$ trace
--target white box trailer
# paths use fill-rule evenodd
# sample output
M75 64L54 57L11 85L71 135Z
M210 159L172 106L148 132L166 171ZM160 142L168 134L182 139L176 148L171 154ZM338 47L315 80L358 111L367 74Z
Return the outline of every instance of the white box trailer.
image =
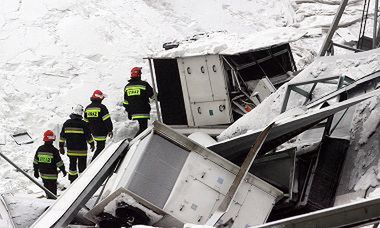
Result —
M217 48L208 50L206 46L210 43L219 47L228 46L237 41L226 35L226 39L220 39L218 34L216 39L206 35L187 42L171 45L171 49L159 52L147 58L151 67L152 80L157 87L159 98L158 110L163 123L177 128L200 128L204 129L213 128L224 128L255 107L284 83L291 79L293 72L297 71L289 43L299 38L285 36L280 39L273 41L269 35L266 42L255 42L253 33L251 37L241 37L236 39L243 44L237 48L228 48L224 50ZM199 45L207 49L199 53L192 53L193 49L199 49ZM181 129L182 133L189 134L195 131L185 131ZM215 134L212 130L206 130L206 133ZM244 40L251 40L245 44Z
M169 216L176 219L166 219L151 225L167 227L178 226L178 221L184 223L205 224L221 203L239 170L237 166L162 124L155 122L153 128L147 130L132 142L129 150L120 166L108 183L102 196L108 202L107 196L123 187L144 201L145 205L149 204L148 208L165 217ZM269 215L276 201L282 198L282 192L271 185L251 174L248 174L233 200L231 207L219 222L225 222L232 217L235 221L234 227L245 227L264 223ZM175 221L174 225L167 221ZM99 207L95 210L99 212ZM92 214L90 218L96 216Z

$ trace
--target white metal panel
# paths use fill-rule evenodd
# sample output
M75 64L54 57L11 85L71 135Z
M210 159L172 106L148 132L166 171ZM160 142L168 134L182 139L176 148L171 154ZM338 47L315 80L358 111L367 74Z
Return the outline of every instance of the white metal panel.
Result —
M183 95L184 103L185 107L188 126L195 126L193 117L190 104L189 92L187 86L185 70L183 59L179 58L177 61L180 77L181 84Z
M232 113L224 67L218 55L214 55L210 56L202 56L182 58L177 59L179 69L187 119L189 126L203 126L210 125L227 124L232 122Z
M197 224L204 224L213 211L218 206L216 205L224 196L217 190L221 189L221 185L226 185L226 181L220 181L220 179L228 179L230 184L232 182L233 174L219 166L205 159L197 153L192 152L188 157L180 174L169 198L164 208L164 210L169 212L186 222ZM207 184L203 178L208 174ZM220 175L215 175L218 171Z
M259 97L261 102L266 98L276 91L276 89L275 88L267 77L260 79L257 84L253 92L258 92Z
M196 224L203 224L207 221L208 217L211 213L213 207L220 198L219 193L213 189L197 180L189 176L183 184L183 188L178 197L176 202L169 204L167 208L165 206L164 210L170 212L176 217L184 221L189 222ZM196 197L196 194L201 194L203 197Z
M205 224L206 221L217 208L222 201L232 182L235 177L234 174L215 163L192 151L186 161L166 204L163 209L186 222L197 224ZM272 208L275 197L248 182L244 182L239 189L230 209L223 218L225 222L231 217L238 219L246 223L256 224L265 221ZM243 216L240 207L244 207L248 210L248 214ZM253 206L262 212L254 214ZM254 203L251 198L256 200ZM242 226L233 226L237 228Z
M232 121L229 108L229 101L223 100L221 101L214 101L198 103L191 104L191 110L193 114L195 126L215 125L220 124L224 124L231 123Z
M276 201L275 197L265 192L257 187L253 185L248 194L239 212L239 214L236 218L233 227L247 227L251 226L265 223Z
M181 59L184 66L184 71L186 78L187 87L189 94L189 98L190 102L198 102L213 101L213 95L211 87L211 84L207 69L206 60L204 56L198 57L192 57Z
M131 176L130 174L135 170L139 160L140 160L143 154L141 153L136 153L136 150L140 144L141 140L142 139L138 139L135 143L131 145L128 151L116 173L110 177L114 180L108 182L102 195L101 198L102 199L106 198L107 196L121 187L126 187L128 182L130 181Z
M208 72L211 83L211 86L213 94L213 100L228 100L229 98L228 93L228 89L225 72L222 62L219 56L220 55L208 55L206 56L207 68Z
M234 202L233 202L230 207L230 208L227 213L226 213L222 216L218 222L218 223L222 224L226 223L231 217L234 221L234 224L239 214L239 213L241 209L242 205L238 203ZM234 227L241 228L237 226L236 226L232 226Z
M196 132L195 132L187 136L190 139L205 147L212 144L216 143L216 140L209 135L209 134L202 132L198 132L200 131Z

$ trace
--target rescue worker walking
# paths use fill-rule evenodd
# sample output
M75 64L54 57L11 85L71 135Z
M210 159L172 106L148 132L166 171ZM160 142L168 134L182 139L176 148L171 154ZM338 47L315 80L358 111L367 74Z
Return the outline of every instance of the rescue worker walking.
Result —
M123 105L128 114L128 118L133 120L137 120L139 124L139 129L136 135L137 136L147 128L148 123L148 119L150 119L150 114L151 106L150 108L149 98L152 98L154 94L151 86L146 82L141 80L141 67L135 67L131 69L131 76L129 82L124 89L124 100Z
M84 119L89 125L90 130L93 136L96 143L96 149L92 159L92 162L96 158L105 147L106 139L108 135L111 139L113 136L113 126L109 112L106 106L101 103L105 97L102 91L98 90L95 90L92 95L90 99L92 103L87 106L85 110Z
M77 105L73 107L73 111L70 115L70 118L64 123L60 134L60 138L59 145L61 154L65 154L64 146L66 142L67 152L70 161L69 168L69 179L71 183L78 177L78 169L80 174L85 170L87 166L87 143L90 144L91 151L95 150L94 149L94 141L93 139L87 123L82 120L83 110L83 105Z
M47 130L44 134L43 140L45 144L38 148L34 157L33 166L35 179L41 177L43 182L44 186L55 195L57 195L57 185L58 173L57 169L59 168L62 172L64 177L67 174L65 169L64 164L59 154L58 149L53 146L53 142L55 141L56 137L51 130ZM48 193L47 195L47 199L54 199Z

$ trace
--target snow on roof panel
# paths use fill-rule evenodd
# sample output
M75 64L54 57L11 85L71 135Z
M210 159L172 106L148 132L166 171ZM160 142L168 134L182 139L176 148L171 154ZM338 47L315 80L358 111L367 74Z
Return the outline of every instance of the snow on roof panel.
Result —
M277 146L274 142L281 138L284 139L288 134L290 139L295 136L294 133L297 134L301 133L312 125L338 112L354 105L372 97L380 95L380 89L367 93L358 96L336 104L317 110L311 110L295 117L285 117L276 121L276 124L269 134L263 146L267 151ZM245 150L248 150L255 142L258 136L263 129L249 132L243 135L208 146L209 149L224 157L233 156L234 153L240 153ZM265 152L264 150L259 152Z
M222 32L217 32L203 35L195 38L180 42L178 47L167 50L160 51L152 54L148 58L175 58L195 56L208 55L212 54L233 55L246 52L255 51L292 42L297 40L304 36L306 32L298 29L287 27L279 28L267 30L251 34L241 34Z
M286 89L289 83L296 83L335 76L340 76L344 75L349 77L354 80L358 80L367 76L368 75L380 70L380 49L374 49L374 50L337 56L328 56L316 58L312 64L311 64L289 82L283 85L274 93L265 99L262 103L239 119L231 125L217 137L219 142L245 133L250 130L257 130L262 128L274 120L277 116L281 114L281 108L284 98ZM318 86L316 90L314 90L311 102L336 90L336 85L331 85L323 84L322 86ZM290 97L287 110L291 111L291 109L303 109L302 103L298 101L306 99L301 95L292 92Z

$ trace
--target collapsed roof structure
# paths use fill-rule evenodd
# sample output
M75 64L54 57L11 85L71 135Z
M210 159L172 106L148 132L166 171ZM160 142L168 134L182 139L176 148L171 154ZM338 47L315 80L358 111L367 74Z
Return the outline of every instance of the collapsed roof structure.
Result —
M156 82L160 101L157 105L159 118L164 123L174 127L181 132L187 134L204 129L208 134L217 135L230 124L258 105L281 85L290 80L297 70L289 43L299 39L305 34L294 29L277 29L243 36L224 32L217 32L197 35L185 41L176 41L164 44L164 50L147 57L151 67L152 82Z
M205 224L225 195L235 176L226 177L223 170L229 170L230 175L238 172L238 166L245 157L241 148L248 148L253 145L260 130L229 140L212 145L207 149L162 124L155 122L153 128L148 129L132 142L123 141L108 148L85 172L35 223L33 227L48 223L52 227L66 226L73 220L92 194L97 190L101 201L96 203L89 212L85 212L88 219L99 224L111 224L115 221L106 216L117 216L116 209L121 207L121 202L127 202L139 208L139 212L146 215L148 225L165 226L181 226L186 223ZM378 87L380 73L376 72L356 81L341 83L342 87L320 99L309 104L307 111L277 119L275 126L271 129L252 166L246 180L233 198L237 210L231 208L219 222L224 222L230 218L236 218L234 226L262 224L268 219L273 220L333 206L335 192L350 140L336 138L331 135L334 124L334 115L361 102L380 95ZM310 148L292 148L276 153L267 153L288 140L315 127L323 127L320 144ZM121 154L125 152L116 170L104 186L104 191L100 187L105 179L105 173ZM244 188L253 193L252 197L239 199ZM259 196L251 188L257 188L265 195ZM259 206L257 199L267 199L270 201L260 201ZM277 202L273 211L269 206ZM254 210L258 210L254 218L251 213ZM253 205L248 199L256 200ZM337 119L343 119L338 114Z
M326 225L345 225L344 212L360 213L362 208L367 208L372 213L354 217L349 222L359 224L380 218L376 200L335 209L331 207L352 192L352 183L346 179L358 170L354 163L359 148L370 146L376 148L365 150L362 154L378 151L378 115L380 108L380 50L338 57L324 57L317 60L294 78L280 86L254 108L229 127L218 137L219 141L205 146L181 134L179 130L166 125L164 121L175 121L162 109L164 123L156 122L131 142L125 140L109 145L74 183L30 226L35 227L62 227L80 225L107 227L113 226L117 227L141 224L165 227L170 226L181 227L188 223L204 225L209 224L215 225L212 219L217 215L219 225L234 220L233 227L252 226L311 212L308 217L298 217L268 224L269 226L300 224L316 225L326 216L335 215L339 220L324 220ZM158 85L168 79L162 74L157 75L158 69L168 72L173 69L177 76L177 85L185 85L192 69L188 72L175 57L176 49L168 49L162 59L153 60ZM211 100L197 101L188 96L189 105L186 113L193 121L193 127L198 128L193 114L200 109L190 106L205 102L221 102L214 99L214 92L203 95ZM235 66L225 68L225 58L235 59L219 50L217 59L222 60L223 67L217 68L241 83L239 77L232 77ZM4 203L0 213L6 213L2 217L8 219L14 217L8 208L13 206ZM169 90L162 90L161 109L167 101L170 108ZM360 172L366 173L375 163L376 154ZM268 47L258 50L254 48L252 56L263 50L267 53ZM284 52L289 57L288 44L284 44ZM206 110L209 116L220 108ZM209 56L201 56L207 66ZM178 87L174 92L183 92L183 87ZM159 67L158 61L169 61ZM259 66L254 60L249 67ZM195 65L202 76L201 66ZM238 53L239 59L246 53ZM207 70L213 73L213 65ZM359 178L352 181L358 184ZM212 78L208 72L208 80Z

